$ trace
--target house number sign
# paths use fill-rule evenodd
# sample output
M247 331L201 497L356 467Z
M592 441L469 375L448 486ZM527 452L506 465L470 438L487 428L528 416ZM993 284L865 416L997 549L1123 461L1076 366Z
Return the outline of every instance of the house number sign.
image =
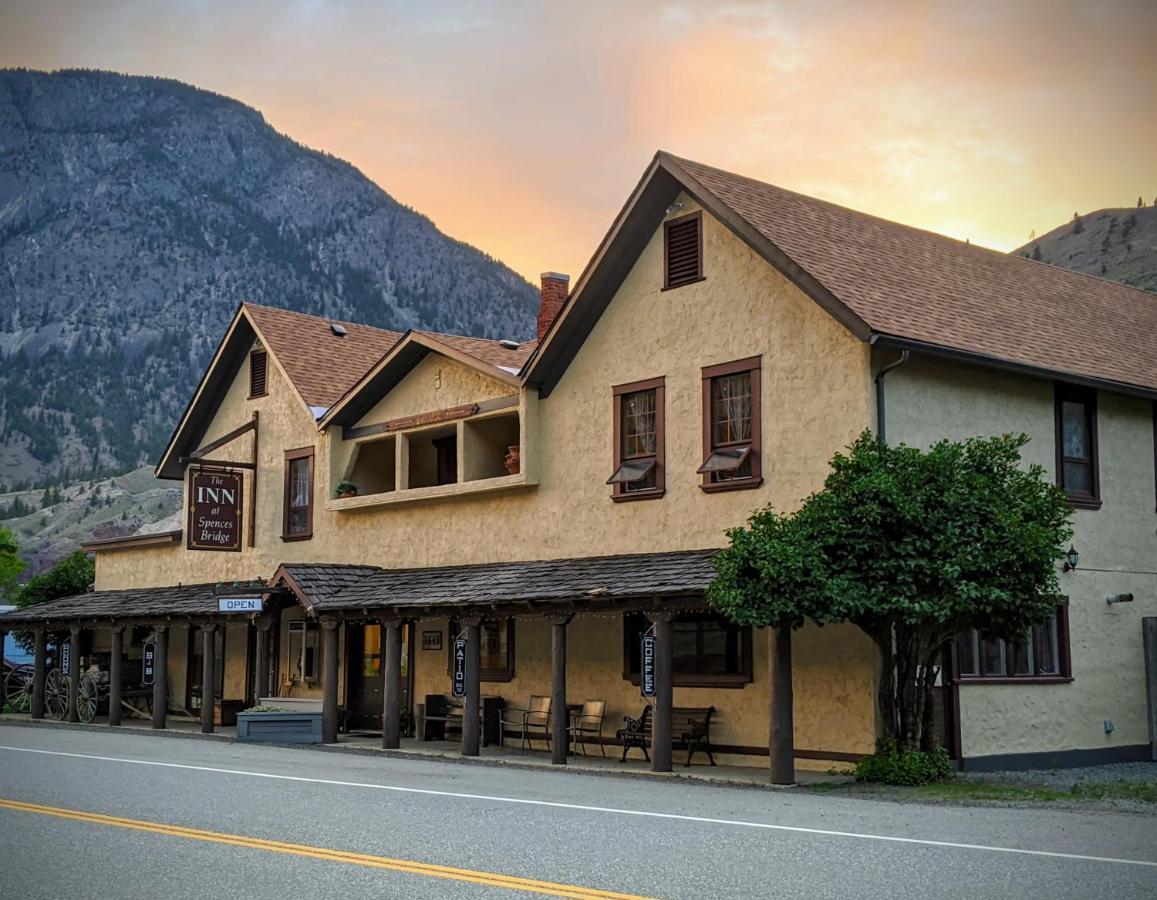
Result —
M642 637L641 654L641 692L643 697L654 697L656 693L655 668L655 638L653 634L647 634Z
M459 638L453 641L452 693L454 697L464 697L466 693L466 640Z
M188 550L240 551L242 526L242 475L233 471L215 471L190 469L189 496Z

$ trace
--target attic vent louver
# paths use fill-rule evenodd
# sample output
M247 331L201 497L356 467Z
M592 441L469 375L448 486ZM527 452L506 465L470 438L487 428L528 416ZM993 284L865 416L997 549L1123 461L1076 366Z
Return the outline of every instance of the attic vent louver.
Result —
M499 345L505 349L510 350L517 350L520 346L519 342L507 339L503 339L499 341Z
M340 337L345 337L348 333L347 329L342 325L335 323L330 323L330 327L333 334Z

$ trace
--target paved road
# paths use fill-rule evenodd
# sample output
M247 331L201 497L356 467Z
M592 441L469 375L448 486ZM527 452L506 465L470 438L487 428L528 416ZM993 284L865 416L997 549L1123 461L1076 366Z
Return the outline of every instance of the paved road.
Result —
M626 895L683 898L766 897L1079 897L1157 897L1157 817L1028 809L987 809L903 804L778 792L276 748L112 732L0 726L0 897L21 898L397 897L528 897L535 892L572 897Z

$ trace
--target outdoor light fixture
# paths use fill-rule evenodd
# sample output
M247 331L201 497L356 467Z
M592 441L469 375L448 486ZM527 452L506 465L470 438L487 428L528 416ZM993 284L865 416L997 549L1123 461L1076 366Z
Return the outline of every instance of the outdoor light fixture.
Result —
M672 202L666 210L666 214L669 215L683 208L683 200L677 199L673 202Z
M1074 546L1070 543L1070 547L1065 554L1066 561L1063 566L1063 571L1068 572L1076 569L1079 561L1079 555Z

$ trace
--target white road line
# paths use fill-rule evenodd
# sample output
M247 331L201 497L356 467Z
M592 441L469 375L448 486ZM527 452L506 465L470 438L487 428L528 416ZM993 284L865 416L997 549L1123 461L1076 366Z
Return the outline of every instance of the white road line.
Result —
M680 821L794 833L936 847L1004 853L1039 857L1152 867L1157 867L1157 861L1120 858L936 840L842 831L737 820L529 799L317 778L164 762L0 745L0 750L108 762L317 784L471 800Z

